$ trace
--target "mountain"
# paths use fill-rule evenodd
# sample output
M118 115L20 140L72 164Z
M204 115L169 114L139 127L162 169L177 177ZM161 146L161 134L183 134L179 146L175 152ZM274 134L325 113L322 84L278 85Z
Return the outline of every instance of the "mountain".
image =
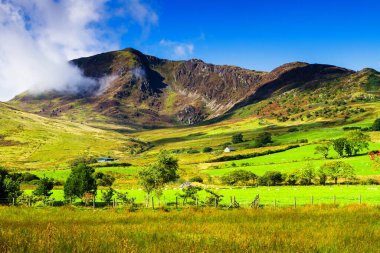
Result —
M44 116L94 124L100 124L107 122L146 128L179 125L190 125L217 118L238 111L244 107L261 102L292 91L296 91L305 94L310 91L329 86L334 82L336 87L346 89L353 79L365 94L371 79L376 78L371 87L377 91L377 72L369 69L358 72L330 65L316 64L310 64L299 62L285 64L269 72L254 71L233 66L208 64L200 60L176 61L166 60L144 54L134 49L129 48L124 50L104 53L89 57L73 60L71 63L79 67L87 77L97 80L97 85L81 89L74 93L66 93L54 91L49 91L35 96L27 92L19 95L9 102L13 106L23 110ZM254 111L257 115L261 113ZM307 100L305 106L309 104Z

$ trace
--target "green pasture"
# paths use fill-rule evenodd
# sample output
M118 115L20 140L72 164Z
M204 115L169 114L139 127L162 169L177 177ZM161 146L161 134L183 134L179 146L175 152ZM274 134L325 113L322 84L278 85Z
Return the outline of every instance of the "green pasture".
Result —
M328 159L321 158L321 155L314 154L314 151L317 144L308 145L278 153L246 159L231 161L222 163L210 164L208 170L203 170L204 173L215 176L220 176L232 170L241 169L251 171L258 175L262 175L267 171L272 171L276 170L285 173L300 169L309 164L317 168L327 162L336 161L343 161L349 163L355 170L356 174L360 176L371 175L379 175L379 169L374 167L374 163L370 159L366 153L357 156L349 157L339 158L336 152L331 149ZM371 143L369 149L380 149L380 143Z
M362 203L380 205L380 186L356 185L331 185L327 186L274 186L268 187L264 186L254 187L249 187L211 188L217 193L223 195L221 205L229 205L231 197L235 197L236 201L240 203L242 207L248 207L258 193L260 196L260 203L264 205L274 205L275 199L277 207L284 207L294 205L294 198L296 198L296 204L301 206L311 204L311 198L313 197L313 204L333 204L335 195L336 204L346 205L359 203L360 195ZM178 188L171 188L163 191L163 194L160 200L161 204L175 203L176 196L183 191ZM122 189L115 189L124 192L128 192L128 196L136 198L136 203L144 203L145 193L142 189L136 187L128 190ZM63 190L53 190L52 198L56 200L64 200ZM200 203L205 200L208 195L205 191L200 191L198 195ZM99 189L96 201L101 201L102 192L106 189ZM32 190L25 190L25 194L30 194ZM156 205L159 201L155 198ZM178 203L181 203L180 198Z

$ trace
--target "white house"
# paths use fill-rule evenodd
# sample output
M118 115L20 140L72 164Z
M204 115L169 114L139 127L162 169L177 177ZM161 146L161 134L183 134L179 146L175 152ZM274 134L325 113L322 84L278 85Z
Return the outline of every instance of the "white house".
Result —
M226 147L224 150L224 152L231 152L236 151L236 149L232 147Z

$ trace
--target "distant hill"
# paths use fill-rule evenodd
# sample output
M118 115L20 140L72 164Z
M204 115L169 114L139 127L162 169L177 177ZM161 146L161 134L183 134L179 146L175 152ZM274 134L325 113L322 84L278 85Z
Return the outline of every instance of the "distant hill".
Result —
M262 117L272 117L281 121L290 119L291 115L301 113L318 105L317 107L357 101L373 101L379 89L380 79L376 71L368 69L358 72L330 65L312 64L297 62L283 65L270 72L254 71L233 66L208 64L200 60L177 61L165 60L152 56L145 55L137 50L128 48L124 50L104 53L89 57L73 60L72 63L78 66L85 75L99 81L98 86L82 89L74 94L50 91L37 95L32 95L27 92L19 95L8 103L22 110L53 118L62 118L67 120L97 124L108 122L142 128L182 125L191 125L233 114L235 118L244 114L252 114Z

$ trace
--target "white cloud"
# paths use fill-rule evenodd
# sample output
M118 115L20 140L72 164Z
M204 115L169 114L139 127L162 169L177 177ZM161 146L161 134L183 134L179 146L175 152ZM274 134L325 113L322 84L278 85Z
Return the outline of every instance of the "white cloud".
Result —
M160 45L166 48L171 51L172 57L180 59L186 58L190 57L193 54L194 50L194 44L190 43L174 42L176 41L166 40L164 39L160 41Z
M110 34L113 30L107 28L106 21L114 16L119 15L113 10L109 10L107 4L109 0L0 0L0 100L8 100L15 95L28 89L39 91L50 89L75 91L79 86L88 85L94 85L94 81L84 77L77 68L67 63L69 59L92 55L101 52L117 49L121 46L116 38L122 35ZM133 20L145 30L158 22L158 16L150 7L137 0L121 1L120 8L128 11L128 18Z

